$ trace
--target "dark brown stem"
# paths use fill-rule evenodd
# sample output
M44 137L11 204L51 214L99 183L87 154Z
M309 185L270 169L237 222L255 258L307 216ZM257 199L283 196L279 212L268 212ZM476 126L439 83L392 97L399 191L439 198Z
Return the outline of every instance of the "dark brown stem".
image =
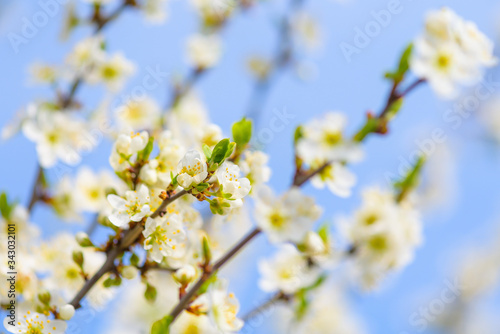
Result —
M262 231L258 228L255 228L250 232L234 246L221 258L213 265L210 271L206 271L198 281L187 292L172 311L171 310L170 316L172 322L179 316L181 312L189 306L193 299L197 294L199 290L208 279L219 269L225 264L243 248L247 244L256 236Z
M250 311L241 318L245 322L254 317L273 306L278 302L283 301L287 301L290 297L281 292L278 292L266 301L261 304Z
M43 179L43 172L44 174L43 168L39 165L38 164L36 175L36 177L32 187L30 199L28 203L27 210L30 214L31 213L36 203L40 198L40 189L41 183Z

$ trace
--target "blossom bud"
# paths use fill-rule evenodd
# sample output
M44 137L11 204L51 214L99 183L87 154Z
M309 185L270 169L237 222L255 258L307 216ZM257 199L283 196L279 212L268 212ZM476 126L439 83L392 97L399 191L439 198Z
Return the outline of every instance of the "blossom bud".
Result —
M78 232L75 237L76 239L76 240L81 247L86 247L93 246L93 244L90 240L88 235L84 232Z
M182 285L186 285L192 282L196 277L196 269L191 265L187 264L178 269L173 275L174 280L175 280Z
M51 296L50 292L46 291L45 291L38 293L38 298L40 302L47 305L49 304L51 300Z
M72 305L68 304L67 304L63 306L61 306L59 311L59 315L62 320L69 320L73 317L75 313L75 309Z
M121 275L126 279L130 280L135 278L136 276L137 278L138 270L136 267L132 266L126 266L121 269Z
M306 254L307 253L316 254L321 253L325 251L325 246L323 241L319 235L315 232L313 231L309 231L305 236L303 245L304 245Z

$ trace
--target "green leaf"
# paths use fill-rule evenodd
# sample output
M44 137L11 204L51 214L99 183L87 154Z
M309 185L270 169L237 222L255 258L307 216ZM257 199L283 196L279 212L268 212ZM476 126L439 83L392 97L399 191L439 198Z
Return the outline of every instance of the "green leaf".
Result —
M198 291L198 295L201 295L207 292L209 287L214 283L217 281L217 273L213 273L211 277L204 282Z
M418 185L420 178L420 174L426 159L425 160L425 156L420 156L416 162L412 169L410 169L406 175L400 180L394 183L394 186L399 192L396 199L398 202L403 200L408 193L414 189Z
M169 334L170 332L170 326L172 322L172 317L168 315L163 318L159 320L154 323L151 330L151 334Z
M212 258L212 254L210 246L207 237L204 237L202 242L203 250L203 254L205 263L208 264L210 263Z
M83 253L80 251L73 251L72 258L73 256L73 261L81 268L83 267L84 259Z
M327 223L325 223L319 228L318 232L317 232L320 237L325 244L328 243L329 235L329 227Z
M294 144L298 144L297 143L303 136L303 130L302 126L299 125L295 130L294 135Z
M147 301L148 300L149 302L153 302L156 300L157 294L157 289L153 286L148 283L146 285L146 289L144 295Z
M10 215L12 211L13 207L9 205L7 195L4 191L0 195L0 212L3 217L7 220L10 218Z
M229 158L233 152L236 147L236 143L232 142L231 142L228 147L228 149L225 156L225 159Z
M203 152L208 162L209 161L210 161L212 155L212 151L208 145L204 144L202 148L203 148Z
M237 122L233 123L232 128L232 134L234 142L238 145L242 147L249 143L251 139L252 133L252 121L248 119L244 118L243 119Z
M388 110L386 114L386 119L390 120L391 119L394 117L401 108L403 104L404 100L403 98L400 98L391 103Z
M138 153L138 159L144 162L148 160L151 153L153 149L154 145L154 138L150 136L147 144L143 150Z
M385 75L386 78L393 80L397 84L401 82L409 68L409 60L411 56L413 49L413 45L411 42L406 48L402 54L399 63L397 70L394 72L387 72Z
M212 152L211 158L209 162L219 164L223 162L226 156L230 144L230 140L226 138L226 139L221 140L214 148Z
M133 252L130 258L130 263L132 266L136 266L136 268L139 264L139 262L140 260L138 255L134 253Z

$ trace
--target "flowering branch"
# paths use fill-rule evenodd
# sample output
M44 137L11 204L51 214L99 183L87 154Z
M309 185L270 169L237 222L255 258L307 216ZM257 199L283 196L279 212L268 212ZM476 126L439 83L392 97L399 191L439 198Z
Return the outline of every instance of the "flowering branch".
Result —
M123 236L107 253L106 261L98 271L90 278L76 295L70 303L75 309L80 307L80 302L83 298L99 280L102 276L114 269L114 261L121 253L135 243L144 229L143 223L139 223L125 233ZM161 205L151 214L150 218L155 218L160 216L170 204L186 194L185 189L174 194L170 197L162 201Z

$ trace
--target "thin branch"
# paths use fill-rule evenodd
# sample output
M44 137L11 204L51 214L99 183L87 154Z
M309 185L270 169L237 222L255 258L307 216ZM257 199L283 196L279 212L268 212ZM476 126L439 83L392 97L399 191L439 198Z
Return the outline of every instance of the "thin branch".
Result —
M39 165L38 164L36 175L36 177L32 187L30 198L27 208L28 213L31 213L36 203L40 198L40 192L39 194L40 189L39 189L43 179L43 172L44 174L43 168Z
M242 317L241 319L245 322L263 312L276 304L277 302L290 300L289 299L290 297L286 295L281 292L278 292L270 297L268 300L263 302L263 303L251 310Z
M172 322L179 316L182 311L188 307L192 300L197 294L199 290L208 279L219 269L225 264L243 248L247 244L262 231L258 228L255 228L250 232L234 246L221 258L213 265L210 271L204 273L200 279L189 290L183 297L176 306L170 313L171 320Z

